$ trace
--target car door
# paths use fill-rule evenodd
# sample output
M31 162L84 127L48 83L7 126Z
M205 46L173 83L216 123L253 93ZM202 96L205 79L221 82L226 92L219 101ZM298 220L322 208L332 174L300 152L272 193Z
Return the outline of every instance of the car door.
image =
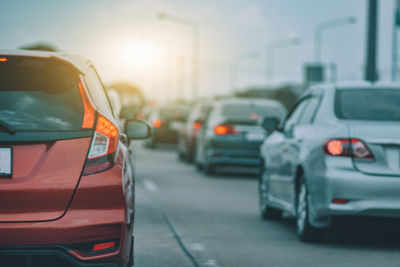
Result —
M290 206L292 198L292 188L293 180L292 169L293 163L298 155L298 150L294 136L296 126L299 122L308 103L308 97L301 99L295 106L285 122L283 127L279 134L280 136L276 138L275 149L276 153L275 156L280 165L276 166L275 173L270 173L270 189L273 196L284 202L286 204Z
M286 179L287 183L285 183L285 198L289 201L294 204L296 196L295 187L296 175L297 169L302 163L303 158L302 153L306 147L311 138L313 138L314 132L312 123L317 109L320 101L320 97L316 96L311 96L304 100L304 109L298 121L292 126L292 130L287 133L285 140L286 140L285 148L286 167L284 175Z
M196 161L201 164L204 164L205 156L205 147L207 142L206 137L207 132L211 126L210 125L210 118L212 118L214 113L215 113L215 108L213 105L205 115L204 117L203 126L198 133L197 137L196 148L196 152L195 150L196 156Z

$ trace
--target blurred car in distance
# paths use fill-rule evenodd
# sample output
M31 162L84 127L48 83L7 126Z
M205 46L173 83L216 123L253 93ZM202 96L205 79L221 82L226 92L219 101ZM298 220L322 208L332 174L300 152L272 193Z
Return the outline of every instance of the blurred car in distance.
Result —
M315 241L321 238L324 229L330 226L334 216L361 216L400 217L400 114L399 110L400 96L400 86L394 85L374 84L362 82L356 83L314 86L302 96L281 127L278 123L279 118L265 118L263 124L265 128L274 131L264 142L261 148L261 173L259 182L260 215L266 219L278 219L284 211L296 216L298 237L303 241Z
M159 142L160 143L177 144L178 136L178 131L182 128L188 117L190 110L188 107L179 105L168 105L159 107L153 109L149 115L148 120L152 127L152 136L145 143L145 145L151 148L155 148Z
M189 114L188 119L185 125L181 129L178 134L178 145L177 149L179 158L184 160L188 162L193 162L194 154L196 146L197 137L199 130L203 127L202 123L204 122L211 107L211 103L207 102L203 102L205 103L200 103L195 105Z
M208 116L203 123L203 126L198 135L195 157L195 164L198 169L203 169L206 174L213 174L218 166L236 166L259 167L259 148L267 133L258 123L259 118L268 114L282 118L286 115L286 110L279 102L272 100L267 100L239 98L218 101L213 104Z
M120 129L109 102L104 86L91 62L79 57L42 52L10 51L0 51L0 169L0 257L0 266L18 266L19 262L28 266L46 266L51 261L54 267L68 263L77 266L129 266L133 264L134 182L132 161L127 145L129 139L145 139L150 133L150 127L142 121L131 121L127 123L129 129L126 136Z

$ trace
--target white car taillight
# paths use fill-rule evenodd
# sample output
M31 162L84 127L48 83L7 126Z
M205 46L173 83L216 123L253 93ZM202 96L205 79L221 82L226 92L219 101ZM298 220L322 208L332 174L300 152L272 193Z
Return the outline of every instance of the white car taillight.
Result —
M372 159L374 158L372 154L365 143L359 139L346 139L340 138L342 139L333 139L329 140L324 144L323 149L326 154L333 156L351 157L355 158L364 159Z
M114 158L114 154L117 146L119 133L117 127L107 119L103 116L100 113L97 120L96 128L91 146L89 151L88 158L85 165L84 170L84 175L93 174L102 171L104 171L112 167Z

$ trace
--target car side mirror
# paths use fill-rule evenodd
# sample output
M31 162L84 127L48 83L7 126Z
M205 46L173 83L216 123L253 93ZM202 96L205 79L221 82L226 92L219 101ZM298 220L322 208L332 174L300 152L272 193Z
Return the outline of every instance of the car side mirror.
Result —
M272 132L278 128L280 124L280 120L278 118L274 117L262 117L259 123L260 126L266 130L266 131L271 133Z
M134 119L130 119L132 120L127 120L125 123L125 132L127 136L128 140L137 140L149 138L151 135L151 127L145 122L140 120Z

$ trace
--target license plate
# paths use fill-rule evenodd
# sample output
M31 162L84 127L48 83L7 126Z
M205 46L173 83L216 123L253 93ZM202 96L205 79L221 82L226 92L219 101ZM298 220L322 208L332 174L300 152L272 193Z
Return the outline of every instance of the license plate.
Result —
M248 133L245 135L245 139L248 141L261 141L265 139L265 134L259 133Z
M0 176L12 176L12 148L0 148Z

